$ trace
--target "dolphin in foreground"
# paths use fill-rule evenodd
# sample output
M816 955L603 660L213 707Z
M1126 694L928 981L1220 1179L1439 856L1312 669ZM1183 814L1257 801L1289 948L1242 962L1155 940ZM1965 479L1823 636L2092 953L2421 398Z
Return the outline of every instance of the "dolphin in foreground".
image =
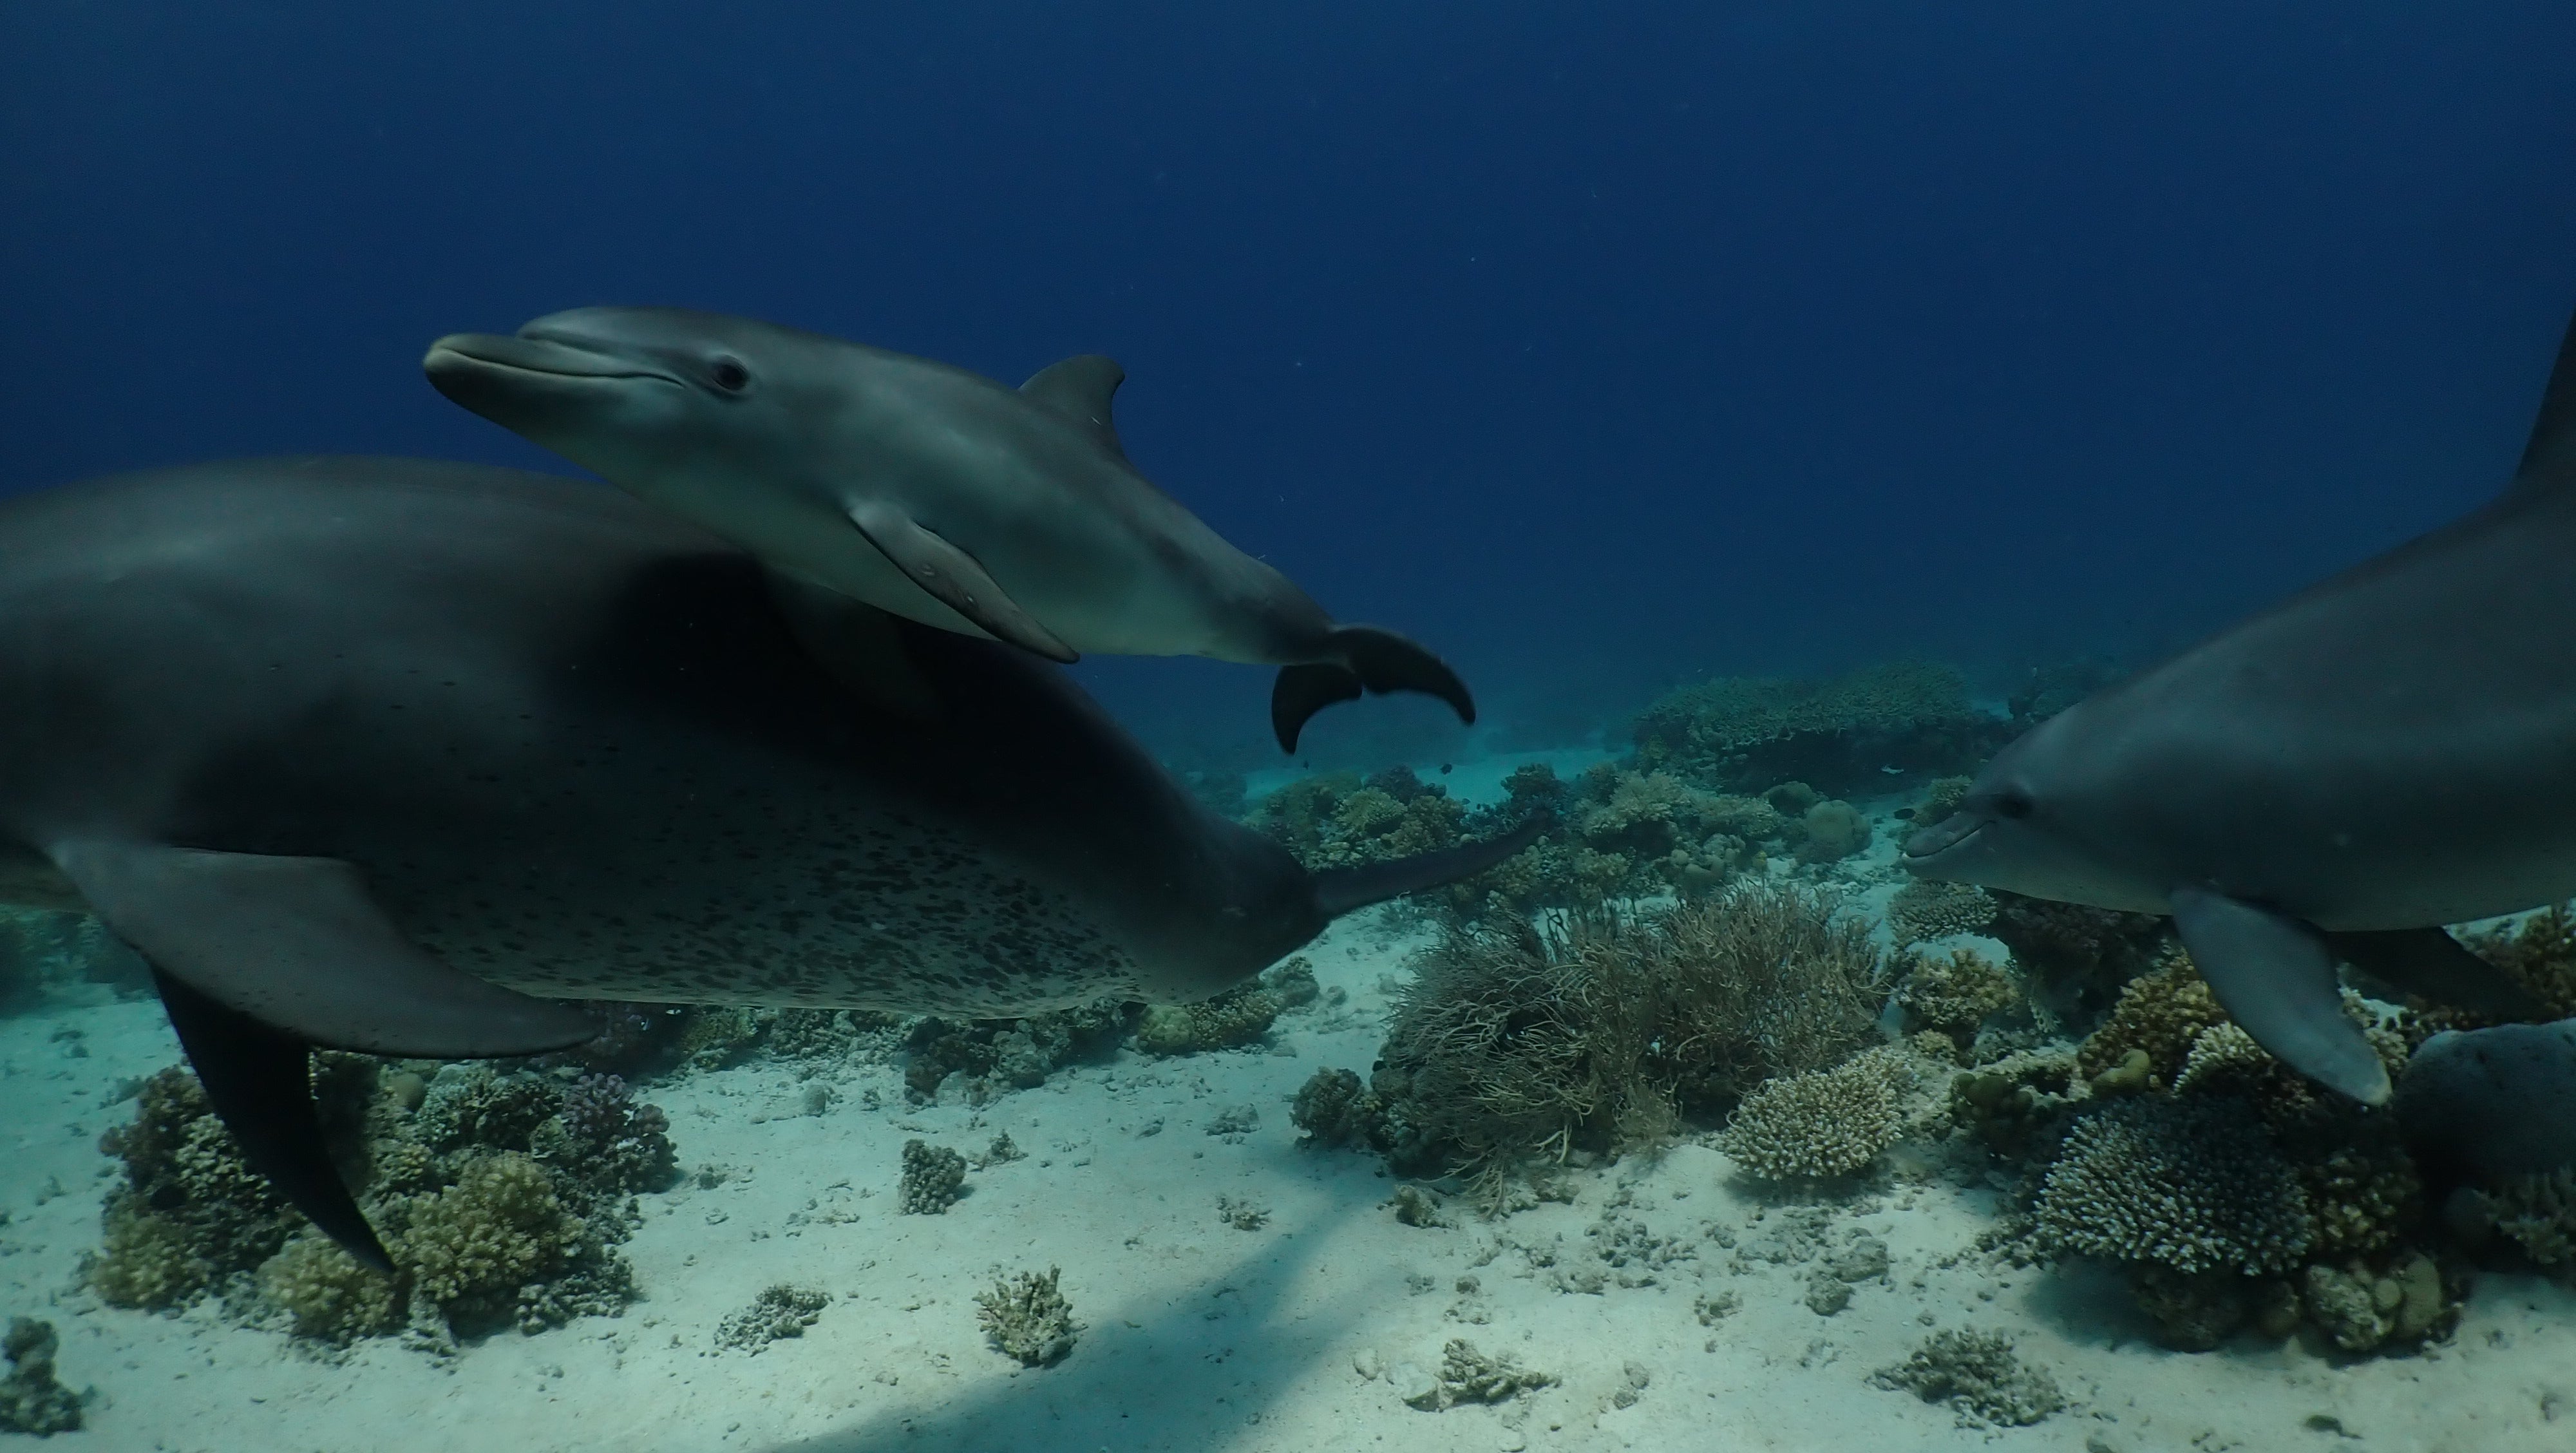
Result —
M380 1268L386 1254L326 1156L309 1092L308 1046L444 1059L564 1049L596 1032L588 1015L541 996L1015 1015L1117 996L1194 1000L1246 979L1358 906L1481 871L1520 849L1537 830L1365 869L1310 874L1275 843L1205 810L1060 671L1014 648L920 626L771 572L698 527L597 484L498 469L376 458L208 464L68 486L0 501L0 902L91 911L146 958L184 1049L249 1160L328 1235Z
M2389 1099L2386 1067L2340 1006L2336 965L2344 961L2412 992L2509 1019L2541 1012L2530 994L2452 939L2441 926L2517 911L2576 896L2576 326L2570 327L2511 487L2477 512L2336 576L2045 722L2004 749L1979 775L1958 813L1913 835L1903 857L1915 874L2107 908L2169 915L2215 997L2258 1043L2303 1074L2366 1104Z
M959 368L749 319L667 308L587 307L540 317L512 335L456 334L436 340L423 361L430 382L452 400L727 538L772 565L917 622L1009 642L1061 663L1085 652L1198 656L1283 667L1274 686L1271 721L1283 750L1293 751L1304 722L1325 705L1401 689L1434 695L1472 724L1474 701L1455 671L1415 642L1374 626L1339 624L1282 573L1241 552L1147 480L1128 459L1112 422L1111 401L1125 374L1110 358L1078 355L1045 368L1017 390Z

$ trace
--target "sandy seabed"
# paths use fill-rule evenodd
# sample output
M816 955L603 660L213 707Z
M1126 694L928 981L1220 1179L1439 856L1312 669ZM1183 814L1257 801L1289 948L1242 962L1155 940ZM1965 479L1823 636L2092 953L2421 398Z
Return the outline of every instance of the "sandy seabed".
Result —
M1767 1260L1797 1205L1742 1178L1704 1138L1571 1176L1576 1198L1487 1221L1452 1203L1447 1227L1400 1224L1375 1157L1299 1148L1288 1101L1318 1067L1368 1068L1409 943L1365 915L1308 950L1319 976L1344 1002L1284 1017L1264 1046L1164 1061L1126 1052L984 1105L908 1105L894 1064L828 1065L833 1107L806 1114L813 1065L768 1060L638 1087L668 1112L687 1178L679 1191L649 1196L628 1252L646 1297L621 1316L480 1341L446 1362L386 1338L334 1357L227 1321L211 1299L176 1317L108 1308L78 1285L115 1165L97 1150L99 1132L131 1114L117 1087L178 1057L157 1004L122 1002L1 1021L0 1315L41 1315L61 1329L60 1375L93 1391L87 1427L43 1446L157 1453L560 1450L1240 1450L1905 1450L1987 1445L2118 1453L2281 1449L2568 1453L2576 1448L2576 1290L2542 1278L2483 1274L2455 1336L2416 1355L2344 1361L2303 1340L2187 1355L2158 1347L2114 1274L2097 1268L2011 1269L1967 1250L1994 1222L1995 1190L1899 1183L1825 1205L1830 1239L1865 1231L1888 1244L1893 1263L1829 1317L1808 1307L1808 1266ZM2029 1429L1962 1428L1950 1409L1868 1384L1936 1328L2002 1331L2063 1386L2071 1407ZM973 1299L998 1273L1054 1267L1085 1331L1065 1361L1028 1370L986 1346ZM1458 1337L1559 1380L1501 1403L1421 1412L1404 1401ZM966 1196L942 1215L898 1215L894 1190L902 1142L917 1137L977 1157L1003 1132L1026 1154L971 1173ZM779 1281L822 1289L833 1298L809 1331L753 1354L716 1348L716 1323ZM1652 1252L1606 1269L1598 1227ZM1220 1220L1219 1197L1269 1213L1257 1230ZM1247 1105L1257 1128L1211 1134L1222 1114ZM1732 1292L1738 1308L1704 1325L1702 1301Z

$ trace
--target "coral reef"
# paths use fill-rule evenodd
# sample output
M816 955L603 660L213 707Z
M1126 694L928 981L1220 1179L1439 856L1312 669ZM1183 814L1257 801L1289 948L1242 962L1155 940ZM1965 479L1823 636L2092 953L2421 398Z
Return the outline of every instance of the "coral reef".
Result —
M1140 1051L1160 1056L1172 1056L1244 1046L1261 1040L1286 1006L1279 994L1252 982L1194 1004L1148 1007L1136 1029L1135 1044Z
M316 1234L297 1238L259 1268L257 1281L261 1297L287 1314L295 1334L317 1341L337 1344L397 1330L403 1318L399 1281L357 1261L337 1244Z
M1880 1370L1868 1379L1876 1387L1912 1393L1925 1402L1949 1402L1963 1427L2012 1427L2033 1425L2066 1407L2067 1401L2055 1380L2043 1370L2026 1366L2019 1359L2012 1340L2002 1334L1960 1330L1936 1331L1901 1364Z
M2536 1018L2548 1021L2576 1016L2576 904L2552 906L2525 916L2516 923L2461 935L2461 942L2531 990L2545 1008ZM2452 1010L2439 1015L2438 1027L2467 1027L2483 1022Z
M780 1282L763 1289L748 1306L724 1317L719 1323L714 1340L719 1348L757 1354L774 1340L803 1337L805 1329L815 1324L831 1298L827 1292Z
M909 1139L903 1146L901 1175L899 1185L899 1211L904 1214L941 1214L961 1196L966 1172L964 1157L956 1150L931 1146L919 1139Z
M1638 759L1647 769L1666 768L1693 782L1721 791L1748 791L1793 778L1813 784L1827 794L1883 790L1886 768L1933 775L1966 771L1984 758L2007 734L2006 723L1979 713L1970 704L1966 680L1954 669L1920 662L1875 666L1824 682L1724 677L1677 690L1651 704L1634 723Z
M138 997L151 991L149 971L138 955L107 931L99 919L84 913L0 905L0 1013L13 1012L44 1002L101 1003L119 997Z
M2123 989L2108 1022L2083 1041L2078 1051L2078 1068L2090 1079L2118 1070L2133 1050L2145 1055L2146 1077L2141 1089L2168 1089L2183 1070L2194 1040L2205 1030L2227 1022L2227 1016L2187 958L2177 953L2154 971L2136 979Z
M971 1099L982 1100L996 1085L1032 1089L1063 1064L1109 1052L1130 1029L1140 1008L1116 999L1103 998L1075 1008L1022 1017L959 1021L927 1016L914 1024L905 1037L908 1054L904 1077L909 1091L924 1098L934 1097L950 1075L965 1075Z
M1720 1111L1764 1077L1831 1065L1867 1040L1873 1020L1879 962L1864 925L1841 917L1832 898L1791 885L1748 880L1706 901L1641 915L1568 918L1546 931L1522 923L1451 930L1416 960L1417 975L1399 1004L1370 1087L1384 1114L1374 1141L1401 1168L1436 1162L1477 1176L1488 1199L1525 1163L1654 1143L1688 1114Z
M1974 1039L1979 1026L1988 1018L2022 1003L2021 987L2009 972L1972 950L1961 947L1945 957L1916 956L1898 992L1898 1000L1918 1023L1963 1044Z
M607 1201L630 1193L666 1190L677 1180L676 1151L668 1136L668 1120L657 1107L637 1103L622 1077L590 1074L563 1090L556 1114L529 1133L530 1154L541 1163L566 1171L560 1185L581 1215L595 1215Z
M2033 1214L2041 1245L2051 1250L2161 1265L2185 1273L2224 1269L2250 1274L2285 1272L2300 1263L2314 1239L2308 1201L2295 1169L2279 1154L2255 1109L2233 1096L2197 1096L2185 1099L2137 1097L2118 1100L2078 1121L2046 1174Z
M2357 1261L2340 1267L2320 1263L2308 1265L2299 1286L2299 1301L2307 1317L2344 1352L2366 1353L2392 1345L2414 1345L2455 1325L2460 1303L2448 1293L2439 1267L2422 1252L2410 1252L2380 1273Z
M2007 945L2015 964L2045 989L2058 1014L2071 1024L2091 1024L2127 984L2155 967L2175 945L2169 918L2060 903L1994 890L1988 895L1995 901L1995 918L1983 931Z
M0 1350L12 1368L0 1381L0 1431L44 1436L81 1429L84 1421L80 1399L58 1381L54 1368L59 1339L52 1323L23 1317L12 1318L4 1336L0 1336Z
M1059 1290L1060 1268L1052 1267L1044 1275L1028 1272L997 1279L991 1288L976 1295L979 1323L992 1347L1030 1367L1048 1365L1064 1357L1076 1343L1082 1327L1073 1320L1070 1304Z
M1291 1122L1302 1132L1301 1145L1329 1150L1356 1143L1375 1145L1383 1138L1386 1114L1384 1105L1367 1089L1357 1074L1347 1069L1318 1069L1297 1092L1290 1111Z
M2511 1238L2533 1262L2547 1267L2576 1261L2576 1167L2562 1167L2550 1172L2512 1177L2486 1190L2468 1189L2461 1192L2462 1210L2457 1214Z
M1521 1393L1555 1385L1554 1375L1523 1368L1508 1354L1485 1354L1465 1339L1451 1339L1444 1345L1441 1370L1423 1386L1405 1391L1406 1404L1424 1411L1439 1411L1463 1403L1497 1404Z
M437 1305L460 1335L519 1320L521 1288L567 1266L589 1238L589 1225L566 1209L546 1171L525 1154L500 1150L470 1161L451 1187L408 1203L393 1251L398 1263L409 1275L414 1295Z
M1842 1177L1864 1168L1899 1138L1903 1125L1898 1096L1913 1080L1901 1051L1883 1047L1830 1069L1789 1075L1763 1082L1744 1097L1721 1136L1720 1145L1745 1171L1760 1178L1779 1181Z
M124 1182L110 1194L103 1215L103 1245L84 1270L87 1283L112 1305L163 1310L191 1301L224 1276L251 1268L277 1251L300 1220L245 1161L192 1074L173 1065L144 1080L137 1093L135 1119L102 1134L100 1148L123 1163Z
M1916 878L1894 893L1887 908L1887 919L1895 942L1901 946L1956 934L1981 932L1996 919L1997 903L1983 888L1970 884Z
M2076 1099L2074 1055L2061 1051L2025 1051L1999 1059L1951 1079L1951 1120L1994 1153L2018 1161L2038 1145L2050 1142L2051 1131Z
M1871 842L1872 830L1867 818L1848 802L1829 800L1810 805L1800 817L1793 852L1799 863L1826 864L1837 862L1863 851Z

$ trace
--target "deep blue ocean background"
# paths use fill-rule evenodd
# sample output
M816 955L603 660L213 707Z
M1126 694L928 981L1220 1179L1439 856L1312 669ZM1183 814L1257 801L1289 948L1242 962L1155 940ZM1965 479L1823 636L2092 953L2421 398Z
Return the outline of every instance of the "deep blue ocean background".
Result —
M1696 673L1827 671L1877 657L1935 654L2002 682L2036 660L2163 647L2458 512L2497 488L2516 456L2576 288L2576 6L2545 0L2460 6L2336 3L1640 5L536 4L12 4L0 22L0 490L130 467L268 452L390 451L560 467L429 390L416 368L427 340L589 302L676 303L759 315L1019 378L1065 353L1108 351L1130 371L1120 419L1131 453L1164 487L1345 616L1397 626L1446 653L1481 691L1493 746L1574 741ZM1265 762L1264 672L1203 663L1100 662L1082 668L1119 710L1178 760ZM1317 757L1466 749L1417 701L1335 711L1313 733Z

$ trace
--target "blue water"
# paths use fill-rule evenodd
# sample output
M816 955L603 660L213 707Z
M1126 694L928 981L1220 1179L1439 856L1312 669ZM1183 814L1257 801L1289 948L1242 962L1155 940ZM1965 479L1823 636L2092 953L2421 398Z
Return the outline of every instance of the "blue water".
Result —
M540 453L436 397L414 368L426 340L592 301L667 302L755 314L960 363L1011 381L1076 350L1120 357L1124 437L1158 482L1346 616L1395 623L1453 658L1504 721L1543 739L1610 722L1674 678L1928 652L2000 670L2085 649L2153 650L2458 511L2504 477L2576 288L2576 113L2564 85L2576 14L2552 4L1550 6L558 5L16 5L0 18L1 488L23 488L131 466L273 451L364 450L549 465ZM1260 673L1116 663L1103 688L1150 731L1258 760Z

